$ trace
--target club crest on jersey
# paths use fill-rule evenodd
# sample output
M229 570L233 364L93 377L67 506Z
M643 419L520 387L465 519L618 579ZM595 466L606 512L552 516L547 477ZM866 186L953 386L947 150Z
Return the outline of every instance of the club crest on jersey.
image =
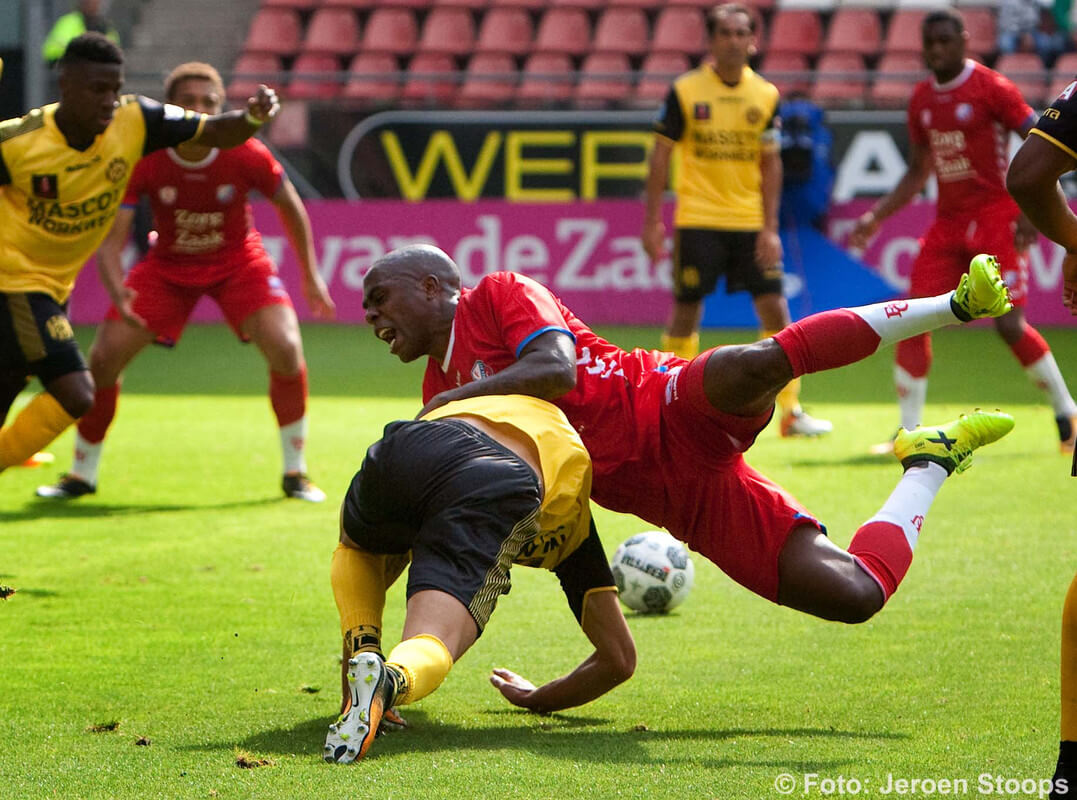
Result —
M73 331L69 322L65 316L57 314L49 318L46 322L46 329L50 337L55 341L67 341L73 339Z
M920 114L920 121L923 126L927 127L931 125L932 115L930 109L923 109Z
M709 120L711 117L711 108L709 103L703 102L698 102L694 104L693 113L694 120Z
M129 166L124 158L117 157L110 162L106 169L106 178L114 183L120 183L127 175Z
M166 205L171 205L175 203L178 195L177 188L173 186L162 186L158 192L159 198L162 203Z
M762 111L756 107L752 106L747 109L746 114L746 119L749 124L754 125L758 123L762 117Z
M217 201L223 204L230 202L235 197L235 187L231 183L217 186L216 195Z
M476 360L471 369L471 379L474 381L478 381L487 377L492 373L482 360Z
M972 106L968 103L962 102L957 105L955 109L955 117L962 122L968 122L972 117L973 111Z
M45 199L58 199L58 176L55 174L33 174L31 182L33 194L37 197Z

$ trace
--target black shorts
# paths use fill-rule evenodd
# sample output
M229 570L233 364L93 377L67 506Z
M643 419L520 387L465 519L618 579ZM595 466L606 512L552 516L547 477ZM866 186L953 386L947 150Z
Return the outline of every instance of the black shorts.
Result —
M45 386L58 377L88 368L76 341L64 307L46 293L0 293L0 376L5 384L35 374Z
M431 589L449 593L467 607L481 633L500 595L510 590L509 569L524 543L537 533L541 498L539 482L533 470L514 453L466 422L449 420L391 422L385 429L382 439L370 447L359 472L353 477L343 504L341 519L344 532L359 546L373 553L389 554L412 553L406 596Z
M675 230L673 264L674 298L682 302L699 302L714 291L719 278L724 276L726 280L726 294L748 291L752 297L782 292L782 269L780 264L773 269L764 272L755 261L755 247L758 233L753 231L724 231L709 229L679 228Z

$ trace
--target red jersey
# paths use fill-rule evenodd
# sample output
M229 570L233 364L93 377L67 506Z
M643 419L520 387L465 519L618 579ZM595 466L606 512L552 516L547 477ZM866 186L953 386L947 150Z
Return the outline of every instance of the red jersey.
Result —
M254 228L248 194L252 189L271 199L281 185L283 169L265 146L254 138L232 149L214 149L200 162L187 162L173 149L161 150L142 159L135 168L124 199L124 206L134 205L143 194L150 199L158 238L151 252L155 258L186 270L197 268L228 270L236 258L246 259L253 249L262 256L261 237Z
M1035 114L1024 100L1019 90L1010 80L977 62L967 59L965 68L957 77L945 84L938 84L933 76L917 84L908 107L908 127L911 141L930 150L938 185L938 212L940 216L971 215L989 206L1000 204L1011 206L1015 217L1019 211L1005 188L1005 175L1008 163L1008 131L1019 131L1024 125L1035 121Z
M525 346L535 337L550 330L562 331L574 338L578 365L576 387L552 402L562 409L590 452L594 465L596 501L603 502L601 477L610 473L637 454L636 439L641 436L639 419L648 412L658 413L658 407L641 409L640 403L654 404L654 398L635 392L648 375L688 363L672 354L638 349L629 353L600 338L569 311L547 288L523 275L501 271L484 277L473 290L463 289L456 310L450 340L444 362L429 359L423 383L423 403L441 392L491 375L513 364Z

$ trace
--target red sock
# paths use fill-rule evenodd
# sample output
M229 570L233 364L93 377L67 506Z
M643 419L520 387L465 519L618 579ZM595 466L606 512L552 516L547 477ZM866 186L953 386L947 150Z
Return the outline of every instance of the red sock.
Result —
M836 368L862 360L876 351L881 341L880 337L862 317L847 309L838 309L812 315L781 330L773 337L784 350L792 366L794 376Z
M862 567L876 580L884 594L884 602L892 595L907 572L912 561L912 551L904 532L900 526L891 523L876 520L864 524L855 534L848 548L848 552L854 556Z
M932 361L932 350L930 334L922 334L898 342L895 348L896 354L896 363L914 378L922 378L928 375Z
M300 420L305 416L306 402L308 394L307 373L304 363L297 374L293 376L283 376L271 371L269 392L271 403L280 428Z
M120 383L105 387L98 387L95 392L93 406L78 422L78 431L80 436L88 442L96 444L102 442L116 413L120 388Z
M1035 328L1025 323L1022 336L1018 341L1009 346L1023 367L1028 367L1037 361L1050 351L1047 343Z

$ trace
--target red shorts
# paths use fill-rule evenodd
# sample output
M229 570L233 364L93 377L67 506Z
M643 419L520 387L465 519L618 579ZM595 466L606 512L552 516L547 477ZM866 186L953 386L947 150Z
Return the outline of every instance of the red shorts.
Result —
M177 343L198 300L205 295L213 299L238 337L246 341L241 331L242 322L251 314L267 306L278 305L292 306L290 298L271 261L264 253L259 257L245 257L223 265L224 269L214 268L203 282L198 279L198 267L192 267L156 258L152 253L135 265L127 275L123 284L137 292L132 309L144 319L160 345L173 346ZM122 317L113 306L106 314L106 319L118 320Z
M747 464L741 455L751 446L759 432L768 424L773 412L750 418L722 414L712 407L703 392L703 369L712 351L706 351L686 365L647 375L636 390L633 425L637 435L637 454L611 471L594 474L593 499L608 508L631 513L662 527L719 566L730 577L748 589L776 603L778 594L778 558L790 531L804 524L826 531L793 496Z
M925 297L943 294L956 288L962 274L967 272L971 258L980 253L988 253L997 256L1002 276L1009 290L1014 306L1021 307L1027 303L1028 269L1027 254L1018 254L1014 245L1014 234L1018 212L1008 207L989 209L972 217L937 218L920 242L920 252L913 265L910 280L909 297Z

